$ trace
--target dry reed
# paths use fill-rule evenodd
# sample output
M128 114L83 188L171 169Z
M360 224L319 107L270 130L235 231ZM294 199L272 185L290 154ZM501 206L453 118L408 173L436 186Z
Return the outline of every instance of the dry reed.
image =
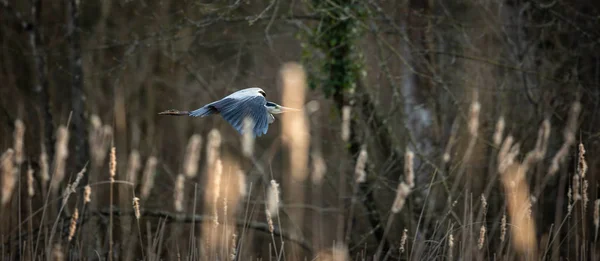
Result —
M49 168L48 161L48 157L44 146L42 144L41 148L40 161L40 177L43 188L47 188L48 183L50 180Z
M221 183L223 168L222 161L218 158L215 163L215 166L213 176L213 222L215 226L219 226L219 214L218 216L219 210L218 205L218 201L220 197L221 187Z
M24 142L25 126L23 122L19 119L18 118L15 122L14 139L14 143L13 148L15 152L14 156L15 162L15 163L19 165L23 162L24 158L24 154L23 149Z
M503 116L500 116L496 124L495 131L493 135L493 142L496 147L500 146L501 142L502 142L505 125L505 121Z
M523 169L519 164L515 163L507 169L501 179L506 194L506 198L511 227L511 241L514 248L516 250L520 253L528 256L535 255L536 247L536 241L535 226L532 218L530 218L529 214L523 214L523 211L527 211L530 206L529 191L529 187L525 180L525 175L522 173Z
M106 151L112 139L113 134L112 129L109 125L102 125L100 118L96 115L92 115L90 118L91 124L91 128L88 139L90 148L91 157L95 165L99 166L103 163L106 156Z
M136 197L134 197L132 201L132 205L134 210L134 214L136 219L139 220L141 216L140 209L140 198Z
M184 171L185 175L189 178L193 178L197 175L198 169L198 164L201 154L202 138L199 134L195 134L190 137L187 145L186 152L184 159Z
M116 175L117 164L116 155L116 148L113 146L110 151L109 170L109 179L111 183L114 183Z
M176 211L181 213L184 209L184 201L183 203L184 197L185 182L185 178L184 174L179 174L177 177L175 184L174 193L174 206Z
M358 183L362 183L366 181L366 172L365 170L368 156L367 155L366 145L363 145L360 152L356 162L355 169L355 182Z
M79 216L79 212L77 208L75 208L74 212L72 215L69 228L68 239L69 243L72 240L75 234L77 223Z
M507 225L507 220L505 212L502 216L501 220L501 224L500 231L501 229L500 237L500 241L502 242L506 241L505 240Z
M415 177L414 172L414 153L409 149L407 149L405 154L404 161L405 162L404 167L404 176L406 184L411 188L411 189L415 187L414 178Z
M280 196L279 185L275 180L271 180L267 195L267 211L270 215L275 216L277 215L280 202Z
M88 185L87 184L84 188L84 204L90 203L91 201L91 192L92 194L91 187Z
M401 238L399 250L400 253L404 253L405 251L406 244L408 235L408 231L405 227L403 230L403 232Z
M155 157L151 156L152 157L149 157L146 163L143 176L143 181L140 196L142 200L146 200L150 194L151 191L154 185L154 175L157 163L157 159Z
M452 233L450 233L448 239L448 254L449 260L453 260L453 251L455 242L454 237Z
M321 184L327 170L327 166L325 160L324 160L321 152L319 151L314 151L311 156L312 160L312 169L311 182L314 184Z
M55 148L55 156L54 163L55 165L54 172L51 184L51 188L56 194L58 187L63 180L65 175L66 161L68 154L68 148L69 134L68 129L64 126L60 126L56 132L57 138Z
M138 172L141 167L140 159L140 155L138 151L136 150L132 150L129 156L127 168L127 181L132 183L135 184L137 180L137 176Z
M34 184L35 179L34 178L34 171L30 166L27 171L27 187L28 195L30 198L34 197L35 193Z
M349 142L348 141L350 137L350 126L351 120L350 122L351 116L351 106L343 106L342 111L342 120L341 135L342 141L347 142Z
M10 200L17 181L17 171L14 166L14 150L9 148L2 155L0 159L2 178L2 189L1 202L3 206L7 204Z

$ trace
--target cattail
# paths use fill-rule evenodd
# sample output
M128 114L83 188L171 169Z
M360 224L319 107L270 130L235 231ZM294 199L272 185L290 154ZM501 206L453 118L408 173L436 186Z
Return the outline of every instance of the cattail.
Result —
M410 186L403 182L401 182L398 186L395 199L393 203L391 211L393 212L391 213L397 213L403 208L405 201L409 194L410 194L411 190Z
M568 213L567 213L569 216L572 210L573 204L574 200L573 202L572 192L572 188L568 188L567 196L568 200Z
M248 191L247 186L246 177L243 171L242 170L238 170L236 173L238 181L238 185L239 193L241 197L245 197L247 195Z
M327 170L327 166L325 161L322 156L321 152L317 151L314 151L312 155L312 171L311 180L313 184L321 184L322 181L325 174Z
M270 212L267 207L266 211L265 209L267 222L269 228L269 232L272 233L274 232L274 225L271 213Z
M506 214L507 213L504 213L501 220L501 231L500 238L501 242L504 242L506 234L507 221Z
M578 173L581 177L582 179L585 178L587 172L588 166L585 157L585 153L586 153L584 145L581 142L579 145L578 170Z
M24 158L23 154L23 150L25 127L24 123L19 119L18 118L15 122L14 139L14 149L15 155L14 153L15 162L19 165L23 162Z
M55 169L54 174L51 185L52 190L56 191L60 183L64 178L65 174L66 160L68 156L68 146L69 134L68 129L64 126L60 126L57 132L57 138L55 148L55 160L54 158Z
M254 136L253 129L254 123L253 119L249 117L245 117L243 121L243 126L242 145L243 155L247 157L251 157L253 155L254 149Z
M344 105L342 109L342 120L341 137L344 142L346 142L349 140L350 136L351 115L351 106Z
M213 167L216 161L220 156L221 137L220 133L217 129L213 129L209 132L208 136L207 147L207 164L209 167L209 169Z
M77 223L77 221L79 217L79 212L77 208L75 208L73 215L72 215L70 224L69 229L68 239L69 243L71 241L75 234Z
M64 259L64 253L62 247L59 243L57 243L53 246L52 251L53 261L63 261Z
M88 139L89 139L90 150L92 158L95 164L98 165L102 164L106 156L106 149L112 139L112 128L108 125L102 126L102 123L100 119L97 115L90 116L91 128Z
M151 189L152 190L154 183L154 174L156 167L157 163L157 159L152 156L147 160L146 165L144 171L143 178L143 182L141 190L141 198L142 200L146 200L150 194Z
M91 187L88 185L87 184L84 188L84 204L90 203L91 201Z
M232 242L231 247L230 260L232 261L236 260L237 254L237 234L234 232L232 236Z
M222 163L220 159L217 159L215 163L214 173L213 175L214 181L213 206L213 215L214 213L213 220L215 226L219 225L218 218L218 200L220 197L221 184L222 172L222 167L223 169Z
M459 127L458 121L456 120L455 119L452 125L450 135L443 156L443 162L447 164L450 160L450 154L455 143L455 142Z
M453 258L453 252L454 242L454 238L453 234L450 234L448 240L448 252L449 260L452 260Z
M0 159L2 179L2 191L1 200L3 206L10 201L17 179L17 174L13 164L14 150L9 148L2 155Z
M367 146L363 145L356 162L355 171L355 182L358 183L362 183L366 181L366 171L365 171L367 159L367 152L366 147Z
M271 214L273 216L277 215L280 201L280 196L279 185L275 180L271 180L271 184L268 190L267 197L267 212Z
M469 132L472 137L477 137L478 135L479 121L479 117L481 105L480 104L476 99L477 95L475 93L475 99L472 103L470 107L469 119L468 126Z
M137 175L140 168L141 167L140 158L139 152L136 150L132 150L129 156L127 171L127 181L132 183L135 184L137 180Z
M482 225L480 229L480 234L478 242L478 248L481 250L483 248L485 241L485 237L486 229L485 225Z
M175 210L178 212L182 212L183 210L184 188L185 182L185 177L183 174L179 174L177 177L175 185L174 194L174 202Z
M141 216L140 211L140 198L136 197L134 197L132 203L134 211L134 214L136 219L139 220Z
M408 234L408 230L405 228L403 231L401 238L399 251L401 252L399 253L403 253L405 252L405 248Z
M487 209L488 203L486 199L484 194L481 195L481 200L482 204L481 206L483 213L483 214L484 219L487 213Z
M110 151L110 159L109 166L110 182L113 183L114 183L116 174L116 168L117 164L116 155L116 148L113 146Z
M411 188L411 189L415 187L414 178L414 161L413 163L414 158L414 154L411 150L407 149L404 159L404 175L406 184Z
M495 133L494 131L493 137L493 141L495 146L499 146L501 144L503 136L503 134L505 126L505 121L503 116L500 116L496 124Z
M580 190L580 179L579 175L575 174L574 176L573 174L572 185L573 200L576 201L581 199Z
M201 150L202 137L197 134L193 134L190 138L187 145L186 152L184 159L184 171L185 175L189 178L193 178L197 175L198 169L198 162L200 158Z
M31 199L35 194L34 185L34 171L30 166L27 171L27 181L28 195Z
M42 145L40 157L40 178L44 187L46 187L50 179L49 173L48 158L44 145Z

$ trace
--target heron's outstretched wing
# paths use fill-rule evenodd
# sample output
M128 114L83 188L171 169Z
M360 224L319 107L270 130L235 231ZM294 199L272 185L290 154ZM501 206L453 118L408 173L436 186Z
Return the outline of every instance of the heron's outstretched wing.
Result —
M249 95L241 97L227 97L219 101L215 102L212 106L217 109L223 118L228 122L239 132L243 134L244 130L244 121L245 117L251 117L253 124L252 129L254 137L259 136L267 133L269 122L269 114L265 106L266 100L263 96L257 93L257 95Z

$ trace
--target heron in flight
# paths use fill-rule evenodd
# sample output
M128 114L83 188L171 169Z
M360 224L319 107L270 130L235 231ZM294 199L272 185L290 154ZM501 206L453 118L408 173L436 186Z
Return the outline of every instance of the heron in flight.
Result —
M217 101L207 104L200 108L192 111L187 111L169 110L159 113L159 115L187 116L198 117L203 117L215 114L219 114L240 133L244 134L244 119L249 116L251 124L249 127L252 132L254 137L266 134L268 129L269 125L275 121L273 114L279 114L292 111L299 111L301 110L285 107L266 100L266 93L260 88L255 87L239 90Z

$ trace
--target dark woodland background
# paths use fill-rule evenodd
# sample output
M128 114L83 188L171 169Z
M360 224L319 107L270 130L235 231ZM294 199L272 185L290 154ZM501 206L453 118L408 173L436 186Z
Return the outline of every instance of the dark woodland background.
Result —
M3 196L10 200L1 207L1 260L598 260L598 170L600 163L600 1L543 0L357 0L192 1L120 0L0 1L0 151L15 147L16 122L24 122L24 162L16 158L16 185L11 189L10 178L3 178ZM294 146L286 146L285 130L279 117L270 127L267 135L257 138L253 157L242 156L240 135L220 117L197 118L167 117L156 114L167 109L194 109L242 88L258 86L266 90L268 100L281 103L284 86L281 68L288 62L301 63L307 75L306 102L309 129L309 174L299 181L291 177ZM224 174L221 185L236 186L234 169L242 170L250 192L227 208L231 219L217 235L219 239L203 241L211 227L207 200L203 200L212 183L207 178L210 168L203 149L197 176L185 180L184 211L177 211L174 196L179 173L183 173L189 136L200 134L203 148L211 141L210 130L220 130ZM61 126L67 126L69 135L66 175L55 195L48 189L39 173L43 173L43 150L49 159L51 176L55 167ZM281 184L281 208L274 229L270 229L264 210L271 178ZM140 219L134 219L132 197L140 196L149 159L156 157L155 182L148 197L142 199ZM407 183L407 151L414 152L414 187L408 195L400 195L399 183ZM75 192L61 208L67 186L82 168L87 169ZM113 145L116 152L116 180L129 184L109 182L110 156L106 155ZM527 228L521 227L513 203L528 205ZM103 133L93 115L107 126L112 138L98 142L94 135ZM131 177L131 154L139 153L139 175ZM77 233L69 240L69 227L76 208L78 208ZM27 171L34 170L34 196L28 196ZM399 194L407 203L397 213L390 211ZM84 185L92 185L92 202L84 204ZM364 164L365 182L354 182L356 172ZM368 153L366 164L356 163L362 149ZM507 168L502 168L508 150L514 152ZM348 125L349 138L342 139L343 123ZM344 107L351 112L344 122ZM548 122L549 137L542 137ZM559 163L557 172L552 171L552 163Z

